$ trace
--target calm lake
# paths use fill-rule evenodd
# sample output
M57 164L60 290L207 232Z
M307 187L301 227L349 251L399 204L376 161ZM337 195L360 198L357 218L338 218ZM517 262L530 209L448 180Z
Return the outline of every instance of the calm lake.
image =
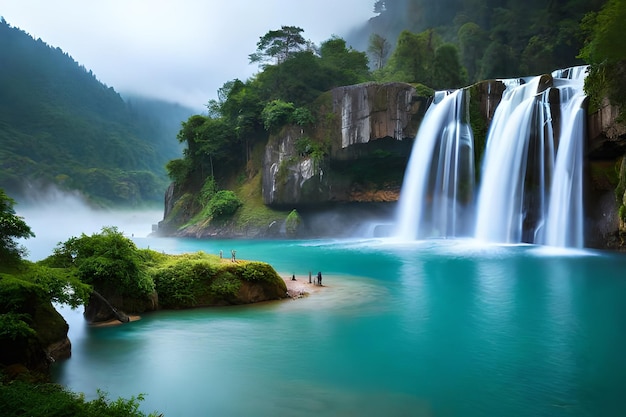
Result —
M72 359L54 365L54 380L92 399L99 388L114 398L147 394L141 410L162 412L166 416L608 416L626 416L626 256L607 252L558 250L532 245L492 246L461 240L435 240L401 244L388 240L252 241L194 240L167 238L135 238L136 245L170 253L237 251L237 258L266 261L282 274L308 281L308 273L322 271L324 288L306 298L246 306L149 313L140 320L121 326L95 329L84 324L80 310L62 310L71 327Z

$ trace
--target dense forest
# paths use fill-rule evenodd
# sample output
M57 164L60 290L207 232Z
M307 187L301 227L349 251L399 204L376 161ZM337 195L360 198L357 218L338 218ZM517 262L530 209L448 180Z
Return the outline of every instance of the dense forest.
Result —
M434 4L419 0L374 1L373 6L378 15L346 39L334 36L316 46L304 37L304 29L292 26L271 30L259 38L256 51L251 51L250 62L261 64L258 74L245 81L237 79L226 82L218 93L218 99L210 102L208 115L194 115L185 122L177 138L186 146L183 157L169 162L167 168L176 188L173 198L183 202L186 222L195 216L198 222L231 215L251 200L251 194L240 184L257 180L262 158L255 146L265 144L269 137L286 126L294 126L306 133L296 143L300 157L323 162L328 155L328 137L307 136L307 128L324 122L328 115L328 95L323 94L334 87L365 82L401 82L413 84L422 96L432 94L434 90L452 89L468 85L478 80L533 75L587 63L592 65L587 87L593 103L607 96L616 104L624 103L623 70L626 57L619 27L626 9L624 0L597 0L530 2L493 0L485 3L472 0L448 0ZM171 215L180 217L180 211L172 210ZM209 207L226 207L217 212ZM217 191L225 187L234 191Z
M2 55L0 62L0 169L0 187L18 199L28 184L36 188L53 184L62 189L79 191L95 204L133 206L161 201L168 182L164 166L168 160L180 155L181 149L174 139L182 121L193 112L180 106L166 104L138 98L123 99L114 89L101 83L92 72L81 66L59 48L53 48L40 39L36 40L19 28L11 27L3 18L0 22L0 48Z
M444 0L433 3L423 0L379 0L374 2L374 12L379 14L346 38L353 46L366 50L371 36L376 35L386 40L390 46L401 43L406 36L405 31L416 34L431 30L443 42L451 44L457 48L461 61L467 72L468 82L472 83L480 80L542 74L556 69L584 63L577 56L584 41L580 28L581 21L586 14L600 9L606 0L550 0L546 1L492 0L483 1L471 0Z

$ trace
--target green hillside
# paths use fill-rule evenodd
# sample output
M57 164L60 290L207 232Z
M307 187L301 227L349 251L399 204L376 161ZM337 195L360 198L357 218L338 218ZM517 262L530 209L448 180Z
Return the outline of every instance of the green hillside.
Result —
M0 188L19 198L25 185L43 186L53 184L63 189L79 191L96 204L135 206L151 202L161 201L168 182L164 164L182 153L175 137L181 121L186 119L192 112L179 106L160 104L137 98L125 102L116 91L100 82L93 73L77 63L59 48L54 48L7 23L3 18L0 22L0 49L2 56L0 63ZM169 114L168 118L159 117L162 113Z

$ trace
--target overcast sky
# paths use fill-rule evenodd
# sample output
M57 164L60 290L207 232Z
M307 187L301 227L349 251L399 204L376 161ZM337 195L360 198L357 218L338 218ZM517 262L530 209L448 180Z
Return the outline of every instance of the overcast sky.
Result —
M99 80L121 93L131 91L180 103L201 111L208 100L216 97L216 92L225 82L235 78L245 80L258 71L258 66L248 63L248 55L255 52L257 42L262 35L283 25L298 26L304 29L304 37L318 44L334 35L344 36L353 28L363 24L372 17L374 0L98 0L0 0L0 14L9 24L22 30L54 47L59 47L70 55L80 64L93 71Z

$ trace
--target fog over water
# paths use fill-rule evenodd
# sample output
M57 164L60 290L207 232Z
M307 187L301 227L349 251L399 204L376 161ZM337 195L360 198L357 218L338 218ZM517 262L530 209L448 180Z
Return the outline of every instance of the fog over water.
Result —
M19 241L28 249L27 259L33 261L41 260L50 255L53 249L59 242L63 242L72 237L78 237L83 233L89 235L100 232L103 227L115 226L125 235L129 237L147 237L152 231L152 225L158 223L163 217L163 209L158 207L136 210L109 210L90 207L82 197L78 194L65 193L49 187L45 192L30 196L25 199L17 201L15 208L16 214L21 216L37 237Z

